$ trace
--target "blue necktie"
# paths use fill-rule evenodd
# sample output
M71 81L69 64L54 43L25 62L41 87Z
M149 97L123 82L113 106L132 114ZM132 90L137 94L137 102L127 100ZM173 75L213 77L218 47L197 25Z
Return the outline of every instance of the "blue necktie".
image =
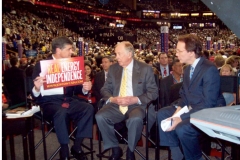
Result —
M190 73L190 81L191 79L194 71L194 67L191 66Z

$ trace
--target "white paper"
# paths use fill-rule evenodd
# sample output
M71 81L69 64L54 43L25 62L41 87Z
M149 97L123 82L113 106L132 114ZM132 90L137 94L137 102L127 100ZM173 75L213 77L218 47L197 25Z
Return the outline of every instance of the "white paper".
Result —
M33 107L29 110L25 112L18 114L19 113L15 114L11 113L6 113L7 118L17 118L30 117L35 113L39 111L40 111L40 107L38 106L31 106Z
M161 127L164 132L171 127L171 119L167 118L167 119L161 121ZM180 117L182 114L190 112L189 111L189 110L187 106L184 106L182 109L177 112L174 116L173 116L169 118L176 117ZM170 120L167 120L168 119Z

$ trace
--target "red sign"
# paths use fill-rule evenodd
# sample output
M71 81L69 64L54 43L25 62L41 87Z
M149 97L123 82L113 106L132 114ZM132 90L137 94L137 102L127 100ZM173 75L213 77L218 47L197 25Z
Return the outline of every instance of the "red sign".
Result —
M62 87L70 86L79 85L83 83L85 79L84 68L84 57L76 57L74 58L69 58L50 60L46 60L40 61L41 69L41 76L45 77L44 84L43 82L44 89L48 89Z

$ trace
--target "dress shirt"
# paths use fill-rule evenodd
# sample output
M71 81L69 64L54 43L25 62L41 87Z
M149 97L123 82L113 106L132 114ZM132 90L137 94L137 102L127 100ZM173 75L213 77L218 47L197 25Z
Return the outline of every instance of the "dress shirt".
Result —
M161 65L160 64L160 69L162 77L166 77L169 76L169 65L166 65L165 67ZM164 67L166 70L166 76L164 76Z

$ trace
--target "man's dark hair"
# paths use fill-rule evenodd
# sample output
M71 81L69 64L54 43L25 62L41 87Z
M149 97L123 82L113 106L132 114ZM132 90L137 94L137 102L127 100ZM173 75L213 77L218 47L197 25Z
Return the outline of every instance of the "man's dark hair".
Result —
M174 65L179 62L180 62L180 60L176 58L175 58L172 63L172 65Z
M195 53L196 58L198 58L202 56L202 44L200 40L196 35L192 34L188 34L186 35L181 35L178 37L178 41L186 43L185 44L185 49L189 52L194 51L192 52L196 52Z
M55 54L56 52L56 48L58 48L62 49L66 46L64 45L72 45L73 43L69 38L65 37L59 37L55 38L52 42L52 53Z
M10 63L13 68L14 65L15 67L18 62L18 58L16 57L11 57L10 59Z
M166 54L168 56L166 52L160 52L158 56L159 59L161 55Z
M209 59L209 55L210 57L209 52L210 51L205 50L204 49L203 54L206 58L207 59Z
M106 58L109 59L110 62L114 62L113 61L112 57L108 56L103 56L102 59Z

